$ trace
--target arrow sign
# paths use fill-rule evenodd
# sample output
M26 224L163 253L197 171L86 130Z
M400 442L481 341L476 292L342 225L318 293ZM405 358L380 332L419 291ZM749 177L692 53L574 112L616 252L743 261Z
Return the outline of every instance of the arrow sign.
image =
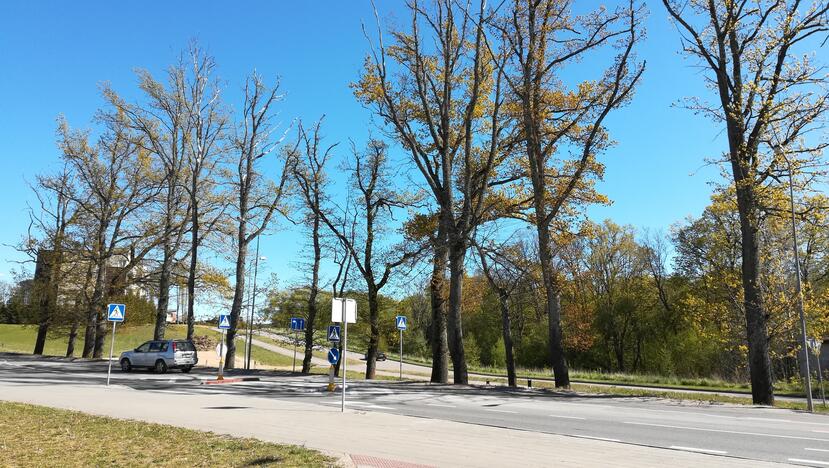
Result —
M406 330L407 328L407 317L405 316L397 316L396 319L396 327L400 330Z
M328 327L328 340L336 342L340 341L340 326L336 325L332 325Z
M220 315L219 319L218 328L221 329L227 329L231 328L230 319L230 315Z
M291 330L300 331L305 329L305 319L301 318L294 317L292 318L291 319L291 325L290 323Z
M107 320L114 322L120 322L124 321L125 317L125 310L126 308L124 304L108 304L108 309Z
M336 365L336 364L339 360L340 354L339 349L335 348L333 348L329 350L328 355L328 360L331 365Z

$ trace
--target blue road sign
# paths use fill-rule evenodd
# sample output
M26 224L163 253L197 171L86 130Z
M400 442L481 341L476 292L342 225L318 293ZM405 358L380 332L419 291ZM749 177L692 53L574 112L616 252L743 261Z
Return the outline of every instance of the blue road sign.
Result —
M305 329L305 319L296 317L292 317L291 319L290 326L291 330L297 331L301 331Z
M218 328L221 329L227 329L231 328L231 324L230 315L220 315L219 317Z
M328 326L328 332L327 336L329 341L333 341L336 342L340 341L340 326L338 325L332 325Z
M124 304L108 304L108 309L107 320L115 322L123 322L125 318L125 312L126 308Z
M328 353L328 360L331 365L335 365L338 361L340 356L340 352L339 349L335 348L331 348Z
M396 316L396 327L400 330L406 330L407 328L407 317L405 316Z

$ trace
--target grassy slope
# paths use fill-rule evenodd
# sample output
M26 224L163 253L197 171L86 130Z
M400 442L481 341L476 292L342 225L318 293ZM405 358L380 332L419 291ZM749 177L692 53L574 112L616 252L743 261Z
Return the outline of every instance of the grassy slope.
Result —
M315 451L296 446L273 444L251 439L236 438L169 426L87 415L83 413L15 403L0 402L0 466L201 466L335 466L334 460Z

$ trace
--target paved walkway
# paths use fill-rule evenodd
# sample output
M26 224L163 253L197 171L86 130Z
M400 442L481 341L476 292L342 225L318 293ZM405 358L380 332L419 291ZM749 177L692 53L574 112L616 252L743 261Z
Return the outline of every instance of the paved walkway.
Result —
M167 424L239 436L249 436L268 441L300 445L324 451L338 457L342 466L409 467L417 465L463 467L545 466L570 467L600 466L605 467L767 467L780 465L596 440L523 431L350 409L341 414L337 405L338 395L332 395L330 406L287 400L223 394L220 388L210 394L187 394L169 390L160 391L138 390L118 385L107 387L92 385L61 385L58 392L53 385L22 385L0 381L0 394L3 399L77 410L95 414Z

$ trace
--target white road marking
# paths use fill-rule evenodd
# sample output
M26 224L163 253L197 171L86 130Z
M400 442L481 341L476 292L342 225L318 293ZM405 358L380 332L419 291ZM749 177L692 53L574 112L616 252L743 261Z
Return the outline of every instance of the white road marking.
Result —
M823 461L804 459L793 458L789 458L788 461L798 463L814 464L818 465L829 466L829 462Z
M691 452L706 453L723 455L728 453L725 451L699 448L680 446L671 446L668 448L672 449L686 451Z
M800 440L805 440L825 442L829 442L829 439L824 439L807 437L791 436L774 434L760 433L754 432L734 431L714 429L689 427L685 426L678 426L659 424L636 422L624 422L624 424L658 427L666 428L679 429L698 431L735 434L767 437Z
M574 434L571 436L582 438L596 440L614 442L622 442L618 439L608 438L592 436L584 435Z
M829 452L829 449L808 448L807 448L805 448L803 449L807 451L824 452Z
M586 418L582 417L568 416L558 415L549 415L549 417L566 419L583 420Z
M429 406L440 407L450 408L454 408L457 406L453 405L442 404L432 403L428 403L425 405Z
M502 413L515 414L518 412L505 410L492 409L485 409L485 411Z
M745 417L740 419L758 421L773 422L786 423L790 423L794 422L794 421L783 419L764 418L754 417Z

